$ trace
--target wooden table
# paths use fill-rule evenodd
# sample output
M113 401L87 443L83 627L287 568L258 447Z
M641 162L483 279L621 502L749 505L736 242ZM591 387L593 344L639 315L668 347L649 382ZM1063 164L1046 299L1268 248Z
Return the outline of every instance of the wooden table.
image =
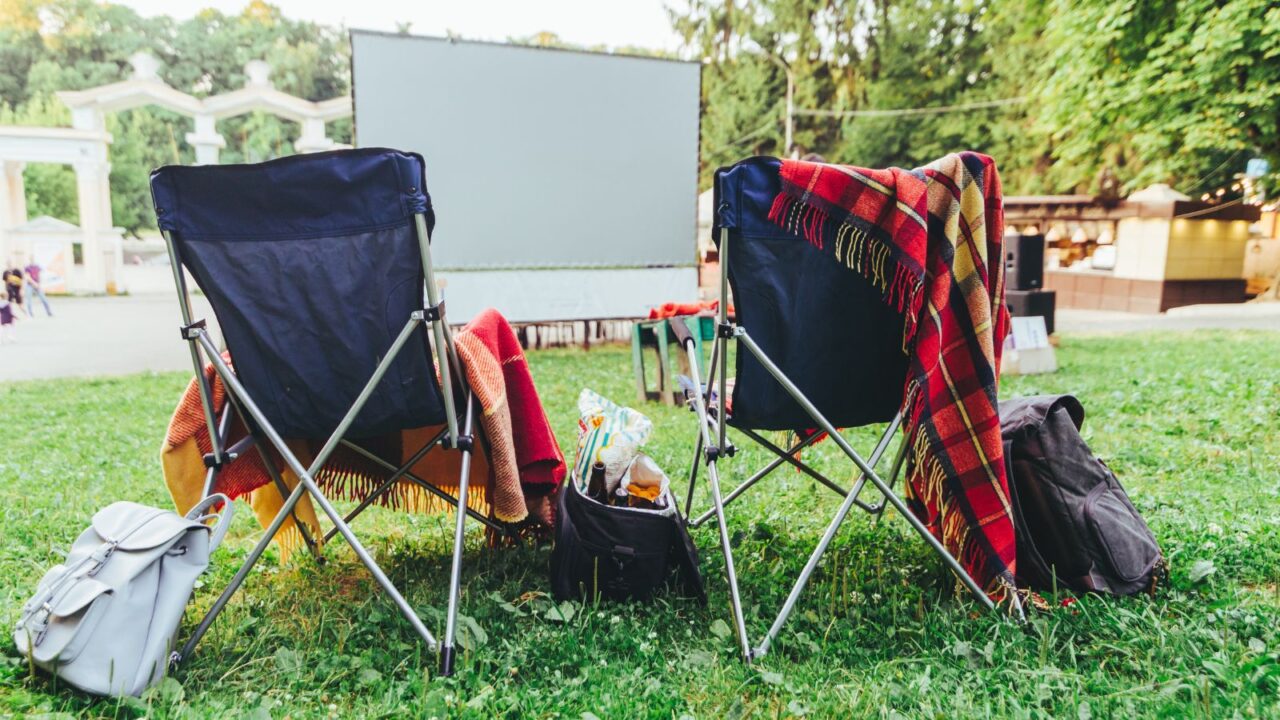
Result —
M684 402L683 392L679 387L672 370L670 347L676 346L677 372L689 376L689 365L688 356L679 346L669 322L686 322L694 338L700 376L705 378L705 362L703 358L703 340L713 340L715 336L716 318L711 316L686 316L681 317L638 321L633 324L632 352L637 391L637 401L641 403L654 400L670 405L680 405ZM654 348L657 356L657 389L648 389L645 370L645 348Z

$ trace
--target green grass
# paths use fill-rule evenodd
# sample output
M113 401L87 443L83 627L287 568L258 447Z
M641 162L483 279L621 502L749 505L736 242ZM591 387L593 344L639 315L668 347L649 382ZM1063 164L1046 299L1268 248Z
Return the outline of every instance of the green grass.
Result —
M1020 626L983 614L951 592L954 583L899 517L874 524L857 514L846 524L782 638L763 662L746 667L736 658L714 529L695 531L711 596L708 607L668 596L645 605L589 604L555 608L547 596L548 548L487 550L478 531L469 534L464 573L464 642L460 672L452 680L433 677L435 663L341 543L331 545L324 567L301 555L282 567L272 549L180 673L142 701L93 700L31 674L6 639L0 661L0 713L146 717L683 717L1277 717L1280 707L1280 333L1201 332L1064 339L1058 374L1006 380L1005 396L1072 391L1084 401L1086 438L1111 464L1161 541L1172 567L1171 585L1154 598L1088 599ZM166 506L156 452L184 376L168 374L112 379L20 383L0 387L0 618L7 629L44 568L54 563L95 510L119 498ZM763 633L837 501L790 470L779 472L729 511L752 639ZM377 509L356 522L380 561L433 628L441 627L448 563L449 516L405 516ZM627 404L634 400L628 349L535 352L530 361L561 444L571 455L575 434L575 398L585 385ZM687 472L693 418L682 410L647 404L658 431L648 450L675 479ZM195 598L187 620L194 623L261 533L244 506L230 536ZM763 453L747 451L725 464L728 484L765 460ZM829 442L805 455L822 467L839 468ZM858 447L869 447L871 432L849 433Z

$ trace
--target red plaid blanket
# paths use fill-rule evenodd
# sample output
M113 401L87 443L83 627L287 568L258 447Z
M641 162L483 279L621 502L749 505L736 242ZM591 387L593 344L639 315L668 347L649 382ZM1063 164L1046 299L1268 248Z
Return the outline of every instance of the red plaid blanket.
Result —
M1016 554L997 408L997 388L1001 352L1010 321L1004 304L1003 223L1001 184L992 158L967 151L947 156L917 170L878 170L785 160L780 171L783 188L771 208L770 220L800 236L874 283L904 316L904 350L910 355L910 371L904 387L904 428L912 450L907 470L909 506L982 586L1001 599L1013 585Z

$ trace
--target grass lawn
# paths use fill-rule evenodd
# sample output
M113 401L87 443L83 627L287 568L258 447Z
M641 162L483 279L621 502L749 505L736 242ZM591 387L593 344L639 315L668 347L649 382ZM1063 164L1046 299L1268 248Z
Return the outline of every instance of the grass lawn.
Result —
M1278 717L1280 701L1280 333L1196 332L1187 334L1066 337L1058 353L1062 371L1049 376L1009 379L1001 388L1005 396L1072 391L1086 406L1085 435L1116 471L1161 541L1172 566L1171 583L1156 598L1087 599L1019 626L976 611L974 603L955 597L943 567L891 512L876 526L855 512L845 526L783 636L763 661L746 667L736 657L713 525L695 531L711 596L708 607L673 597L642 605L566 605L557 609L547 596L549 549L487 550L477 529L470 533L464 573L464 643L458 676L441 680L410 629L339 541L322 567L300 554L284 567L272 548L180 673L141 701L92 700L30 673L7 639L0 640L0 716L35 714L138 717L735 717ZM156 455L166 422L187 377L168 374L0 386L0 592L0 617L7 631L44 568L56 562L95 510L119 498L167 506ZM729 511L737 525L736 556L753 641L764 631L839 499L787 469L774 475ZM451 518L407 516L377 509L356 521L380 561L434 630L442 628ZM634 399L628 348L534 352L530 363L563 448L574 448L577 392L585 385L629 405ZM190 608L187 630L228 580L261 532L245 506ZM648 450L674 479L687 473L693 418L685 411L647 404L658 431ZM728 485L766 460L759 451L741 453L725 464ZM829 442L805 455L822 467L837 468ZM850 433L856 447L870 449L871 432Z

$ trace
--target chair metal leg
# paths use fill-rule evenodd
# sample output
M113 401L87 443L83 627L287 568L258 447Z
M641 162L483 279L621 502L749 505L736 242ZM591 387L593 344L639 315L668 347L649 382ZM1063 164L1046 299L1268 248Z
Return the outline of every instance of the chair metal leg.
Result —
M277 491L282 498L288 498L291 492L269 455L260 443L255 443L255 447ZM319 544L315 541L305 523L301 522L296 513L296 507L290 509L289 515L313 558L319 563L324 563L324 558Z
M217 430L218 437L210 443L215 447L225 446L230 423L231 408L229 404L223 407L223 411L218 421ZM216 483L216 475L221 465L215 464L207 469L201 498L209 497L214 491Z
M416 464L429 452L433 449L446 432L447 427L440 431L427 443L412 455L409 460L400 467L395 469L373 492L367 494L356 507L343 518L349 525L356 517L387 492ZM324 535L324 541L328 543L337 532L336 528L332 528ZM350 447L354 444L343 440L343 445Z
M454 537L454 544L449 585L449 595L446 618L446 627L443 641L440 651L440 674L447 677L453 675L455 660L455 640L460 592L461 569L465 535L465 525L473 442L472 437L474 394L469 392L467 396L463 435L464 440L457 445L462 454Z
M294 507L305 489L339 530L362 563L432 651L438 649L438 643L409 604L396 588L315 483L313 473L323 465L367 401L400 350L411 336L421 320L414 318L407 323L350 409L313 461L311 468L304 468L256 405L236 376L221 358L207 332L196 329L195 334L227 388L238 397L242 405L299 479L299 484L294 490L264 536L205 618L176 661L190 652L259 558L284 520L284 515Z
M697 437L688 480L688 485L686 502L684 515L686 522L691 513L695 490L696 482L702 456L703 448L703 436L700 432Z
M437 365L440 374L443 400L446 412L446 420L449 431L450 443L456 447L458 432L458 421L453 393L453 375L455 370L459 369L456 356L440 302L438 286L435 279L433 262L430 250L430 239L425 216L420 213L414 215L416 232L420 248L420 257L423 268L427 295L430 306L441 314L436 321L428 319L423 312L416 313L427 325L434 338L434 346L438 360ZM447 349L447 356L440 355Z
M716 460L712 459L707 466L708 485L711 491L714 510L716 515L722 552L726 566L726 578L729 585L732 614L741 652L745 661L750 662L751 656L739 588L724 508L721 498L716 466Z
M786 462L790 455L810 445L816 441L819 435L815 434L796 444L784 455L781 451L775 454L779 456L732 490L723 500L726 507L751 487ZM693 527L698 527L714 516L714 510L708 510L688 524ZM816 471L810 471L808 471L816 475Z
M794 452L785 451L781 448L753 430L742 428L740 432L772 452L779 457L781 461L791 465L842 497L848 494L847 490L801 461L794 457ZM814 433L811 437L815 442L823 433Z
M704 433L698 432L695 449L690 471L684 516L687 520L691 514L696 482L704 447L703 441ZM716 377L719 344L722 340L717 336L713 341L711 352L710 364L706 381L707 386L702 398L703 406L709 408L711 389ZM695 393L703 391L697 379L697 371L691 371L690 379L694 384ZM698 420L704 424L707 420L706 415L701 415ZM690 409L697 411L696 402Z
M242 446L252 445L259 456L274 486L282 499L287 498L291 491L284 481L270 456L266 451L260 438L255 434L243 408L239 406L237 398L231 393L226 393L225 407L229 412L234 410L249 429L248 435L227 451L228 456L238 454ZM318 563L324 563L322 550L304 523L300 521L296 514L296 509L291 509L289 515L313 558Z
M717 517L721 547L726 567L726 577L729 585L732 615L740 646L740 650L745 661L750 662L751 658L731 544L720 491L717 468L720 446L715 445L710 434L707 418L707 410L702 395L695 393L695 411L698 415L702 442L707 452L707 474L714 510ZM701 387L695 358L691 357L691 371L695 387ZM692 343L685 343L686 350L691 356L695 351Z
M170 657L170 666L176 666L189 656L230 599L243 583L249 573L265 551L305 490L305 486L300 482L290 494L281 508L231 580L201 620L180 651L173 653Z
M837 431L817 408L759 347L749 335L740 329L738 335L740 341L815 421L822 430L826 431L846 456L850 458L912 527L941 558L948 568L952 570L980 603L989 609L995 610L994 603L943 545L924 525Z
M406 471L401 479L410 481L447 503L456 504L457 498L440 489L436 486L410 471ZM499 523L468 507L467 512L468 516L493 531L505 534L510 534L509 528L504 527ZM363 456L367 459L393 472L399 470L395 466L355 444L344 441L344 445Z
M220 458L222 453L222 443L217 430L213 404L213 398L200 356L200 351L195 335L189 331L193 326L193 321L189 295L184 275L179 251L169 231L161 231L170 259L170 265L178 296L180 313L183 324L183 337L187 342L189 349L194 375L199 391L203 415L210 435L212 455L216 458Z
M865 473L860 476L853 489L848 493L818 542L792 588L781 609L764 637L752 652L753 657L758 659L764 656L788 619L817 566L849 513L857 502L857 498L867 479ZM893 435L901 424L900 414L890 425L881 438L868 461L869 465L873 468L878 464ZM907 444L905 440L900 443L889 478L896 476L905 457Z

